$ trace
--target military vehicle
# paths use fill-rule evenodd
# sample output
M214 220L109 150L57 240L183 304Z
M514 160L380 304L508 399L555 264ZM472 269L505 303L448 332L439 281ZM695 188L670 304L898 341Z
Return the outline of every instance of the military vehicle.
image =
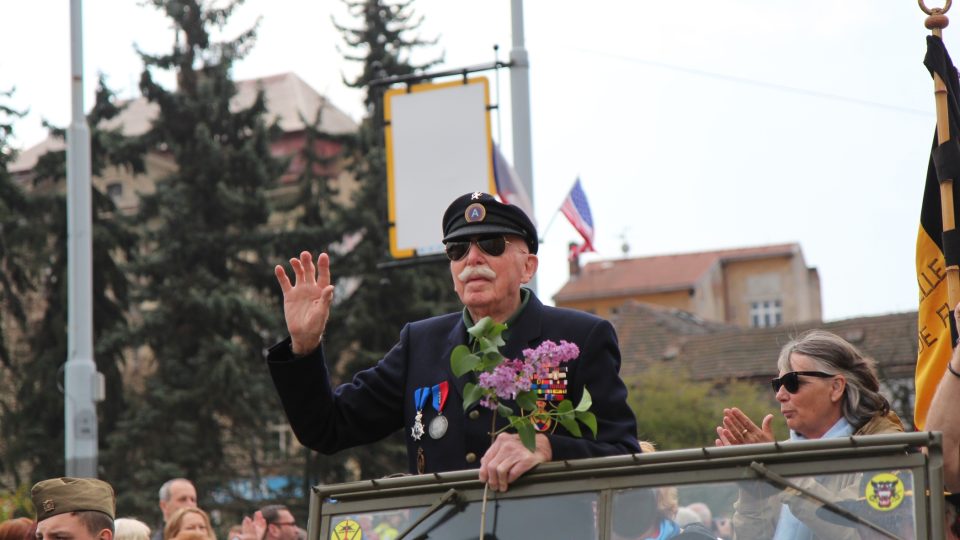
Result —
M485 539L633 539L662 517L671 497L679 497L679 505L706 501L713 509L728 509L741 529L739 540L747 535L770 539L783 502L788 504L799 520L824 538L944 539L944 505L941 434L924 432L682 450L544 463L520 479L503 493L486 493L474 470L383 478L311 488L308 538L312 540L479 539L482 520ZM773 522L766 522L741 505L735 517L733 502L745 492L753 498L754 508L766 508ZM704 538L689 534L676 538Z

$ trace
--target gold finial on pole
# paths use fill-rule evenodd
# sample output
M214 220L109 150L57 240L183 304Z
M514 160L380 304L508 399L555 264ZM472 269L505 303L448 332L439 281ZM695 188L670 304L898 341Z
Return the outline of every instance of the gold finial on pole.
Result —
M926 28L933 31L934 35L939 36L942 29L946 27L949 23L946 13L951 8L952 0L946 0L943 8L928 8L923 0L918 0L919 7L924 13L928 15L924 23Z

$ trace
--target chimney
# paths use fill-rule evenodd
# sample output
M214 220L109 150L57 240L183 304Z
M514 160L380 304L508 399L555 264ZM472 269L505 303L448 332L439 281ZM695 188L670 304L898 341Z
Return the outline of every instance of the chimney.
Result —
M570 242L568 245L568 255L569 273L571 280L579 276L581 268L580 267L579 260L580 246L574 242Z

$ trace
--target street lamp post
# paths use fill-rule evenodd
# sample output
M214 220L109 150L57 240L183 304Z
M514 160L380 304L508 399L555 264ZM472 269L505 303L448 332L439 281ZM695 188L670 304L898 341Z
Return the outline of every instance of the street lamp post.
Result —
M529 59L524 43L523 0L511 0L512 47L510 51L511 108L514 167L530 199L532 208L536 208L533 180L529 77ZM531 289L538 290L535 275L528 284Z
M65 381L65 453L66 475L73 477L97 477L98 428L95 401L103 395L102 376L97 372L93 352L92 265L92 227L90 135L84 114L83 93L82 0L71 0L71 87L72 117L67 133L67 224L68 246L68 348L64 373Z

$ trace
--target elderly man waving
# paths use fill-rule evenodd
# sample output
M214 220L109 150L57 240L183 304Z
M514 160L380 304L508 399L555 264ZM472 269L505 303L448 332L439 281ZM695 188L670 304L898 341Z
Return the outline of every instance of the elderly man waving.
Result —
M626 402L626 389L619 376L620 354L614 329L607 321L582 312L544 306L531 291L520 286L531 280L538 267L538 236L532 221L516 206L505 204L488 194L477 192L460 196L449 205L442 219L443 238L455 289L465 310L407 324L400 332L399 341L376 366L356 374L352 382L332 389L321 344L333 298L329 257L322 252L315 261L308 251L289 261L295 277L293 284L282 266L274 269L284 295L284 313L290 337L269 349L268 367L294 432L303 445L325 453L379 440L398 430L405 429L410 472L427 473L480 467L480 479L499 491L540 462L638 452L635 419ZM582 354L565 367L566 397L577 404L586 385L593 397L592 409L598 420L597 437L574 438L561 426L538 426L535 452L525 448L516 434L502 433L491 443L490 431L494 412L478 406L463 411L462 390L468 376L456 377L450 369L450 355L455 346L468 343L467 328L485 316L506 324L504 357L519 358L522 351L546 340L575 342ZM503 418L496 418L498 428L506 424Z

